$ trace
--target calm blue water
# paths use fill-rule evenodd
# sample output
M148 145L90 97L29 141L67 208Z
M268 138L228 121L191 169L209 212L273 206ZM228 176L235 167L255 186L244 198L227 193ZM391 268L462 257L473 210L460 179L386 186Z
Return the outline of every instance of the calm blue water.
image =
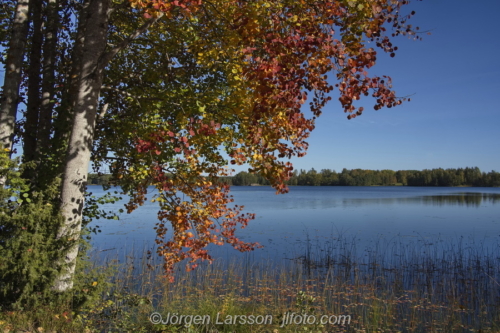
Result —
M290 187L290 193L278 196L271 187L232 187L235 204L244 205L246 212L256 213L256 219L250 222L247 228L238 231L240 239L250 242L258 242L265 247L249 254L254 259L269 259L276 260L297 258L312 248L322 251L342 242L343 246L354 246L358 249L389 247L394 243L445 244L460 244L464 246L498 248L500 241L500 188L450 188L428 187ZM122 214L120 220L96 221L91 224L101 226L102 233L92 236L92 243L101 253L111 257L117 253L141 253L154 247L157 206L153 203L149 202L130 214ZM214 247L214 257L232 258L241 255L230 247ZM96 195L105 193L99 185L88 189ZM122 208L123 201L113 206L103 207L110 209Z

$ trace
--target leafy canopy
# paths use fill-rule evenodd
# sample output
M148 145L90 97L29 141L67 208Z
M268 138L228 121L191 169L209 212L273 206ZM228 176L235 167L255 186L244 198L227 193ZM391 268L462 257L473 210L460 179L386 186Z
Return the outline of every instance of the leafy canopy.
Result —
M292 176L293 167L285 158L304 155L308 146L306 141L322 109L331 98L328 94L336 87L340 94L340 104L350 120L362 114L363 108L354 105L363 95L375 97L374 109L397 106L404 100L396 97L389 77L370 76L368 70L376 63L377 51L367 45L367 41L393 56L396 50L387 34L386 25L392 25L392 37L400 34L415 36L415 32L406 22L414 13L402 16L401 9L409 1L383 0L348 0L334 1L260 0L253 1L231 0L195 1L131 0L132 12L118 11L112 18L116 33L112 34L111 43L118 43L128 31L135 30L129 16L140 14L145 19L160 18L159 23L127 50L118 54L108 68L102 100L108 111L99 119L93 158L98 165L111 157L114 179L133 197L127 205L129 212L145 202L149 185L154 185L159 193L152 199L160 205L156 230L159 255L164 256L166 272L170 272L175 263L188 258L193 268L197 259L212 259L205 248L209 244L230 244L240 251L252 250L259 244L242 242L234 235L237 225L245 226L255 216L243 213L243 207L232 207L228 186L219 181L219 177L228 175L231 171L220 151L221 146L229 155L231 164L250 164L251 171L265 176L279 193L288 192L285 182ZM328 75L336 79L335 87L328 82ZM310 113L305 112L304 104L308 101Z

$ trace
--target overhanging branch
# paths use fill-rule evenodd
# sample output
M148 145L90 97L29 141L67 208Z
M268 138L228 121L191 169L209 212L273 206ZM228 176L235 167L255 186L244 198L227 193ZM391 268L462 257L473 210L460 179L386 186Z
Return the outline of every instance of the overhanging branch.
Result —
M110 50L104 53L99 64L100 69L102 69L113 59L116 54L124 49L129 46L131 42L145 32L164 15L161 13L156 17L148 20L132 34Z

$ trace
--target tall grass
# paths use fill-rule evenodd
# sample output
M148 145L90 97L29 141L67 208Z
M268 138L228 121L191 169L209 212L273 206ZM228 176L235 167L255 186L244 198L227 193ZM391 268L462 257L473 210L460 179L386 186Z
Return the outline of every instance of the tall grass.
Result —
M462 239L452 242L437 241L433 243L396 240L390 243L378 242L370 248L358 250L355 241L340 237L327 244L308 242L303 253L298 253L290 260L276 262L271 260L255 262L249 256L229 261L218 260L211 264L202 264L195 271L187 272L180 267L175 273L175 283L168 283L162 275L161 266L155 259L129 257L126 263L119 265L110 259L106 265L95 268L114 272L109 277L110 284L92 306L75 313L68 311L64 317L61 310L46 309L42 316L31 319L26 315L1 313L0 318L0 332L13 332L21 327L37 332L302 332L500 332L500 249L498 245L487 247L477 244L468 244ZM350 322L303 325L283 324L285 313L299 315L314 316L319 320L322 315L350 316ZM260 325L246 323L220 324L215 322L217 316L222 319L237 315L272 316L273 322ZM175 324L165 321L169 315L208 315L212 321L188 327L182 323ZM160 314L165 322L154 325L149 319L153 312Z

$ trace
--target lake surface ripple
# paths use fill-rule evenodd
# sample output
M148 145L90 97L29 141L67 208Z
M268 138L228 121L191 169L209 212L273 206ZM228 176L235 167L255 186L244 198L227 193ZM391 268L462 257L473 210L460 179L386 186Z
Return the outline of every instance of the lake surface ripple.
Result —
M367 256L376 249L379 253L394 253L406 248L416 253L433 251L437 254L456 249L474 249L475 253L497 253L500 248L500 188L391 187L290 187L290 193L277 196L272 188L263 186L249 187L234 187L230 188L236 204L245 206L245 212L256 213L256 219L250 222L247 228L236 231L243 241L258 242L265 247L246 254L241 254L228 246L210 246L215 258L226 259L244 257L253 260L305 260L314 256L317 262L326 261L343 251L355 251L357 256ZM155 234L153 228L157 220L157 205L149 201L131 214L122 214L119 220L93 221L92 225L100 225L102 232L92 236L92 244L102 258L117 256L123 259L125 254L141 256L148 250L154 250ZM110 210L118 210L126 200L102 208ZM96 195L105 193L100 186L93 186L88 189Z

